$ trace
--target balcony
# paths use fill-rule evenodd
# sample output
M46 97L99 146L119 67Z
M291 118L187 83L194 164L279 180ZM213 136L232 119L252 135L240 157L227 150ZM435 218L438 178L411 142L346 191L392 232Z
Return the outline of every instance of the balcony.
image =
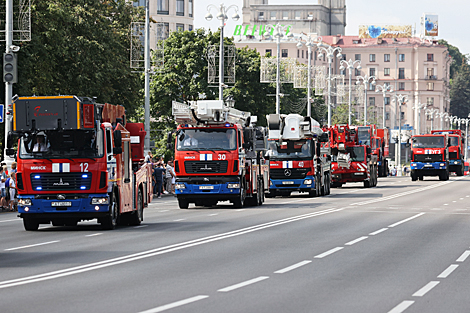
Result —
M435 75L426 75L425 78L425 80L437 80L437 76Z

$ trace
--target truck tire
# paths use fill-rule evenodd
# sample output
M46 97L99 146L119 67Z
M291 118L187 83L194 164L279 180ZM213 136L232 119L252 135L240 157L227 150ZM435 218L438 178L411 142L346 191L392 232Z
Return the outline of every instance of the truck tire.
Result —
M439 179L440 181L444 181L448 179L448 177L447 179L448 176L447 172L440 172L439 175Z
M366 180L363 182L364 188L370 188L371 184L370 180Z
M136 226L140 225L143 220L143 197L142 192L139 188L137 202L137 209L135 212L134 211L130 217L129 225L134 226Z
M235 208L241 208L245 205L246 195L246 187L245 189L246 184L244 178L240 187L240 194L238 198L233 201L233 204Z
M329 172L327 175L326 190L326 195L330 195L331 193L331 180Z
M188 209L189 205L189 202L186 200L182 199L178 199L178 204L180 209Z
M462 167L459 167L456 171L456 175L459 176L463 176L464 172Z
M113 193L111 197L111 201L109 207L109 215L103 218L101 222L102 228L104 230L112 230L116 228L118 221L118 205L117 198L115 193Z
M34 231L38 230L39 224L35 219L29 218L24 217L23 220L23 224L26 231Z
M416 181L418 179L418 175L417 174L415 171L411 171L411 175L410 173L411 179L412 181Z

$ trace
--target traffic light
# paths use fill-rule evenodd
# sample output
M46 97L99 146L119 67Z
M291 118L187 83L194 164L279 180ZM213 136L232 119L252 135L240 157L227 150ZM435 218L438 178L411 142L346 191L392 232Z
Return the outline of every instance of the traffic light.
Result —
M4 82L13 83L17 83L17 58L16 54L9 52L11 53L4 53L3 56L3 80Z

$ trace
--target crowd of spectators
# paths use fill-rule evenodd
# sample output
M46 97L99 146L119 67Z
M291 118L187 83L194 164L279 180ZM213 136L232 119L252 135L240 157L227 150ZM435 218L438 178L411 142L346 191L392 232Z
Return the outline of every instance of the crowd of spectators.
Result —
M166 164L163 158L154 157L149 151L148 154L145 158L145 162L152 164L153 172L152 182L153 186L153 195L160 199L162 194L170 194L175 195L175 181L176 177L175 172L173 166L173 160L169 160Z
M0 206L3 211L17 211L16 186L16 175L17 167L16 169L17 164L16 162L12 162L9 170L7 164L3 162L0 165Z

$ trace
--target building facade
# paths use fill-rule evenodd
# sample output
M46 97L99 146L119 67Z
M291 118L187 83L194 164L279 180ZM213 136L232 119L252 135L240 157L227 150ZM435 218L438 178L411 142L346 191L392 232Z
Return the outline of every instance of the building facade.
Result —
M298 5L294 4L278 5L269 5L267 0L243 0L243 6L242 10L243 20L243 26L250 25L259 25L276 24L278 23L292 25L292 29L299 33L316 33L320 35L344 35L346 23L346 11L345 0L318 0L318 4L314 5Z
M401 105L401 125L411 125L417 134L419 125L421 133L429 132L431 128L437 129L441 128L448 129L449 122L434 115L426 115L426 109L431 109L441 113L449 112L450 100L449 93L450 89L449 80L451 59L447 47L437 44L437 42L423 41L417 38L402 38L362 39L357 36L322 36L322 41L332 46L342 48L342 60L360 60L362 68L352 70L352 85L355 86L358 78L367 74L376 77L376 85L392 85L393 93L387 93L384 100L382 92L376 92L376 87L370 83L367 90L368 116L368 121L375 121L379 127L383 127L383 107L385 103L385 126L392 129L398 126L400 107L397 103L395 95L403 95L407 97L408 101ZM296 40L283 40L280 45L281 57L287 57L296 58L298 62L307 64L308 55L306 46L298 49ZM276 57L277 47L276 41L266 40L247 40L236 42L237 47L247 46L258 51L263 56L268 53ZM332 61L332 74L345 74L345 86L349 85L349 70L340 71L340 60L335 56ZM312 54L312 66L325 66L328 70L328 60L325 55L320 58L316 46ZM354 111L357 119L363 122L364 102L359 103L357 95L354 95L355 102ZM422 104L422 108L418 110L418 104Z

